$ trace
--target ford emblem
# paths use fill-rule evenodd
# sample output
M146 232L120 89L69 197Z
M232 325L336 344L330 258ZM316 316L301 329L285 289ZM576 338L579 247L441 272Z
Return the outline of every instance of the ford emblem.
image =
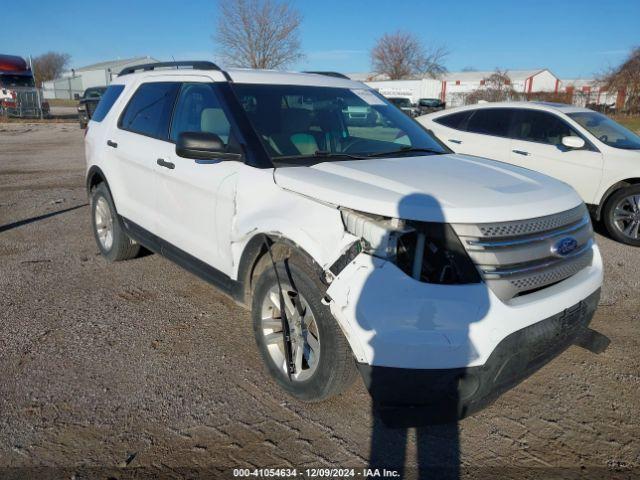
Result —
M578 246L577 240L573 237L565 237L560 240L551 246L551 253L557 256L562 257L566 256L575 251Z

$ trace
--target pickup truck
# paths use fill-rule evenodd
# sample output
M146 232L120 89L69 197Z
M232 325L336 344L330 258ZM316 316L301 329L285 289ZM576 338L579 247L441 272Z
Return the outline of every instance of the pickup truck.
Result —
M85 129L87 125L107 87L105 86L98 87L91 87L86 89L79 101L77 109L80 128Z

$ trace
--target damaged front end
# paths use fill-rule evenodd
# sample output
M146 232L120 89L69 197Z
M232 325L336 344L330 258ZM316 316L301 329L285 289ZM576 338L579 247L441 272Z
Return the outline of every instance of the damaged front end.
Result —
M345 230L359 239L354 243L329 268L332 275L338 275L356 256L362 252L393 263L406 274L418 281L436 284L463 284L480 282L480 277L476 268L468 256L455 233L449 225L444 223L411 221L358 212L348 209L340 208L341 214Z
M463 417L482 408L556 356L575 340L589 323L597 305L602 267L598 251L594 251L594 264L563 282L549 286L546 290L504 302L488 287L452 227L444 223L400 220L341 209L343 223L346 231L359 239L331 267L332 280L327 291L328 306L347 337L366 385L377 405L390 409L407 407L424 409L442 420Z

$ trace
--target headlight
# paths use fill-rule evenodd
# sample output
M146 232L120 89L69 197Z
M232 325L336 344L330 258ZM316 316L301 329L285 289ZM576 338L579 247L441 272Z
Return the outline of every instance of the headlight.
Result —
M370 254L393 262L407 274L420 281L439 284L456 284L477 283L481 281L479 273L464 249L453 229L446 223L408 221L383 217L341 208L342 218L346 231L362 239L360 245L351 249L345 254L354 257L363 250ZM333 274L339 273L332 268Z
M383 258L391 259L395 258L397 251L398 239L406 233L412 231L412 229L406 229L401 221L397 219L389 219L384 217L356 212L352 210L345 209L341 209L342 218L346 231L362 239L364 250L373 255Z

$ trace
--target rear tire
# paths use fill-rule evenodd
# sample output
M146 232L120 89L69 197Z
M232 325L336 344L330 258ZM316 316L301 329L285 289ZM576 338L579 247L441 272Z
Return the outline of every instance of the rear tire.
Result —
M323 400L343 392L354 382L357 372L353 355L347 341L328 307L321 303L324 287L309 270L307 266L293 259L286 259L276 263L280 280L284 293L303 305L304 316L290 315L287 308L287 316L290 324L298 322L296 327L290 327L295 349L302 345L302 353L291 381L286 372L279 306L277 280L273 267L270 265L261 273L256 282L252 302L252 313L255 336L258 348L270 374L281 387L291 395L301 400L315 402Z
M104 183L101 183L91 191L91 214L94 237L101 253L108 261L112 262L130 259L136 257L140 250L140 245L129 237L124 231L120 218L117 213L112 199L108 189Z
M633 246L640 246L640 184L628 187L619 189L612 194L606 201L603 211L603 222L608 232L614 240Z

